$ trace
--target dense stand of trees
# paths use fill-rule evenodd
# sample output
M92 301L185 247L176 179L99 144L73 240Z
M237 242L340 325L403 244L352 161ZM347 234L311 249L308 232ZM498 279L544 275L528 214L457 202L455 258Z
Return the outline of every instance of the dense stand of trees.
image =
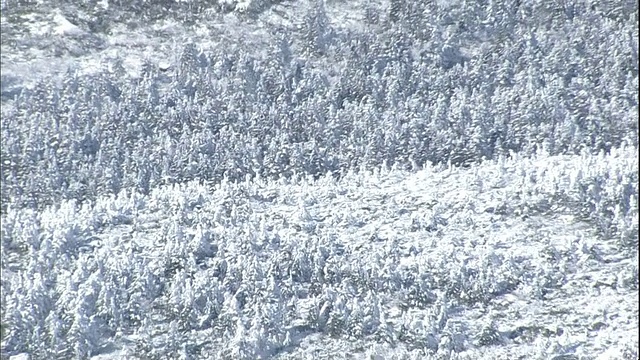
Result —
M514 322L509 318L500 326L476 317L479 309L504 309L505 293L527 298L532 307L565 297L570 290L583 294L593 286L579 287L574 283L613 287L600 299L607 305L614 295L631 303L638 288L638 150L629 147L612 150L610 155L546 156L500 158L468 171L431 167L416 175L401 170L350 171L337 181L328 175L316 180L311 177L266 181L221 182L212 190L197 181L152 189L149 195L123 190L117 196L101 197L92 205L66 201L42 211L10 208L2 217L1 249L3 278L0 282L2 357L26 351L34 358L83 358L112 351L108 343L124 344L131 354L143 359L188 358L266 359L295 350L307 334L319 333L345 346L336 358L360 344L389 344L411 358L452 358L477 359L479 352L461 352L509 343L509 356L517 350L541 358L559 349L558 328L582 327L577 321L593 321L578 304L568 319L552 316ZM602 236L595 236L590 228L558 219L572 213L596 225ZM473 323L482 323L478 329L461 327L461 313L473 309ZM617 303L606 323L629 317ZM542 218L545 224L524 226L523 216ZM629 358L637 357L637 344L625 340ZM550 343L535 349L532 341L543 338ZM405 311L403 317L389 315L399 308Z
M12 202L38 207L63 199L90 199L129 187L146 193L159 183L180 182L197 178L217 182L223 177L243 180L245 176L286 177L298 173L338 175L346 169L382 166L421 166L427 162L465 164L511 152L532 153L543 148L551 154L575 153L584 149L607 152L623 143L638 146L638 112L637 3L571 3L546 2L464 2L442 9L434 2L393 1L386 14L364 10L366 26L358 31L332 27L321 1L312 6L296 30L280 30L260 55L240 44L221 43L216 48L201 50L196 43L184 46L180 62L164 73L150 63L135 80L127 77L122 66L89 75L68 74L61 83L45 78L33 91L26 91L2 108L2 205Z
M506 187L492 210L472 209L479 201L420 204L405 235L454 244L460 242L460 231L479 243L476 227L488 214L513 217L567 212L588 221L620 256L638 252L638 4L632 1L462 1L443 7L439 1L392 0L385 11L363 1L363 27L346 29L332 23L323 2L315 2L295 27L265 34L267 46L258 52L239 42L220 41L216 47L202 49L199 43L185 44L179 61L165 71L148 62L135 79L117 62L108 71L44 79L32 90L2 92L1 146L0 150L2 223L2 317L0 324L1 354L28 352L35 357L85 358L103 352L104 340L130 338L136 353L152 358L204 357L250 359L272 356L297 345L295 335L314 332L345 339L399 345L417 357L463 351L469 343L479 347L500 344L501 338L526 342L550 329L523 326L500 333L490 321L472 338L447 319L450 305L474 307L521 287L535 300L562 286L566 273L607 264L599 247L582 238L561 249L550 245L530 258L464 246L469 262L451 261L447 246L428 250L432 257L415 256L411 269L397 260L414 256L420 249L403 249L396 239L381 239L378 229L367 241L378 246L376 252L346 246L336 237L362 222L347 205L356 202L347 194L360 192L362 211L400 211L361 192L361 183L408 175L407 171L433 164L467 166L490 159L499 160L459 176L466 189ZM89 0L76 5L97 16L77 19L96 32L107 32L112 23L174 17L186 23L235 8L230 1L139 1L110 1L108 12ZM311 202L336 198L341 201L325 228L308 212ZM430 310L429 319L387 319L383 302L396 302L405 309ZM618 267L617 291L638 291L637 261ZM260 214L261 206L288 207L300 195L295 219ZM36 5L29 1L2 1L3 15L9 18ZM245 12L251 17L271 5L266 1L251 1ZM463 206L446 219L439 215L455 206ZM532 247L549 239L533 238ZM581 154L567 158L552 157L559 154ZM279 236L294 228L296 236Z

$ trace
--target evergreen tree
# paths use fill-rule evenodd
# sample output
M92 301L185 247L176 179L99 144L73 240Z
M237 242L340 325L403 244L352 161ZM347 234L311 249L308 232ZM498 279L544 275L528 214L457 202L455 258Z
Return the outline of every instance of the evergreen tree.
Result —
M306 52L311 55L325 55L329 47L332 34L332 30L330 25L330 21L326 13L324 2L324 0L314 0L312 6L304 17L301 27L301 39Z

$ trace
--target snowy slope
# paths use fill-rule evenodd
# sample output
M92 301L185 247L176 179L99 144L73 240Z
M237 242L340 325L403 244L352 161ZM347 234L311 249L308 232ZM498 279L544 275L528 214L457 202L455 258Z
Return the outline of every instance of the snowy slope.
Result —
M93 204L61 203L42 212L13 208L2 214L1 281L2 307L2 356L114 359L150 358L309 359L335 358L540 359L636 359L638 351L638 211L637 207L638 149L622 148L605 155L514 157L474 165L468 169L430 167L412 172L385 169L331 178L212 184L189 183L153 189L149 196L123 191L118 196L101 197ZM51 75L61 80L70 68L87 74L112 67L120 60L134 78L145 60L164 69L177 65L183 43L195 43L204 49L232 43L258 50L274 36L274 29L296 30L310 6L306 1L284 1L250 15L253 4L225 14L207 10L196 25L161 19L148 24L117 23L107 32L94 32L80 9L43 4L10 20L2 12L2 105L22 89L34 87L41 78ZM362 26L365 8L360 2L326 1L326 10L333 28L354 29ZM381 10L389 4L372 0L366 5Z
M11 249L22 248L17 242L3 248L3 287L11 289L43 262L44 250L55 265L50 279L57 278L53 298L80 295L96 275L101 277L98 293L127 279L129 299L114 297L118 309L136 308L141 320L104 338L97 358L139 357L146 353L190 354L199 358L362 358L374 354L386 359L409 355L419 358L515 359L520 358L629 358L630 351L637 353L638 303L637 250L626 250L615 236L604 238L591 221L575 215L579 184L602 175L637 171L637 150L625 150L606 157L587 156L502 160L466 169L429 168L410 173L393 170L363 174L350 174L339 181L327 178L316 181L224 183L214 188L194 183L156 190L148 197L124 194L99 200L93 208L66 205L40 214L12 211L1 219L18 234L28 218L37 217L43 242L30 251L38 260L19 265ZM65 242L75 261L63 260L60 234L81 234ZM80 288L65 288L69 274L79 277ZM168 261L182 269L167 273ZM18 291L12 305L24 300ZM165 283L154 291L154 279ZM226 276L219 277L220 266L226 267ZM198 298L210 299L205 307ZM185 343L182 349L171 340Z
M93 15L71 5L62 9L57 5L45 3L27 12L15 15L10 19L2 13L3 39L1 55L3 74L3 102L23 88L33 88L41 78L49 76L64 77L69 68L82 74L96 72L110 67L117 61L121 60L131 76L137 76L144 61L160 66L176 66L180 50L184 43L194 43L204 50L227 44L237 43L248 48L260 49L275 35L274 28L296 31L309 7L309 1L284 1L253 12L251 16L245 12L239 11L219 13L213 5L210 10L205 10L197 23L191 24L171 19L162 19L145 24L139 19L140 23L112 23L107 33L91 32L88 19L92 19ZM332 24L336 28L359 27L363 9L355 3L341 1L327 2L326 8ZM372 7L383 8L385 2L371 2Z

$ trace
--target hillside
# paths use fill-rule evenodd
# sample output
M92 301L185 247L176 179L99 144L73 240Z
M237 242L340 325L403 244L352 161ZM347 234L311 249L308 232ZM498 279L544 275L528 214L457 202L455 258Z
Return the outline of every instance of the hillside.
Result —
M5 351L27 350L42 355L49 351L86 351L103 358L119 356L144 358L162 356L196 358L339 358L372 354L387 358L541 358L632 358L637 354L638 280L636 214L618 220L616 236L604 236L592 220L575 213L576 204L592 196L580 189L592 188L610 174L625 179L637 172L637 150L626 151L607 156L514 158L464 169L431 167L414 172L389 170L347 175L342 179L298 180L271 182L222 183L214 188L194 183L156 189L148 196L126 193L98 200L92 208L65 203L42 212L11 210L3 217L2 289L5 321L22 324L2 343ZM46 340L53 329L66 336L50 343ZM603 183L603 199L614 187L611 178ZM34 312L50 314L39 321Z
M0 353L2 359L168 359L335 359L638 359L638 4L633 1L302 1L234 0L58 1L2 0L1 154Z

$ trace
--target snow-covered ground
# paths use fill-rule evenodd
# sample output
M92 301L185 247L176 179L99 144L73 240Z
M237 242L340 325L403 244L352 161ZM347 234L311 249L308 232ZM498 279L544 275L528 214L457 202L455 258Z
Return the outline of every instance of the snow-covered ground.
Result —
M13 328L3 328L2 357L40 358L47 350L68 349L95 359L169 358L292 359L354 358L371 359L635 359L638 355L638 273L637 232L637 188L627 216L611 218L612 230L581 212L585 201L615 196L616 186L638 176L638 151L626 148L607 155L512 157L461 169L439 166L411 172L385 169L333 178L211 184L190 183L154 189L148 197L128 191L79 206L69 201L40 212L11 208L2 215L2 307ZM84 73L110 67L119 59L134 77L145 60L164 68L176 65L183 43L196 43L203 48L236 42L258 49L268 41L274 27L296 28L310 4L284 1L251 17L235 12L220 14L210 11L195 26L164 19L139 28L125 23L113 24L108 32L94 32L80 9L43 6L10 19L2 11L2 102L49 75L63 77L70 67ZM334 27L359 27L365 9L354 2L326 1L327 12ZM61 339L52 349L38 349L55 330ZM51 310L45 323L33 322L30 313ZM18 355L28 345L42 352ZM370 6L381 9L388 4L370 0Z
M94 358L145 358L143 351L174 349L201 358L371 358L406 358L527 359L623 359L636 357L638 340L638 254L623 247L616 237L603 238L591 221L578 217L573 210L580 185L599 175L632 171L638 165L636 150L625 150L606 157L588 156L503 159L467 169L439 167L410 172L395 170L347 175L339 181L330 178L275 182L223 183L215 187L194 183L154 190L148 197L132 194L100 199L93 208L67 205L38 214L11 210L2 220L15 233L27 230L29 218L40 224L42 243L28 251L38 262L3 261L3 287L13 289L48 258L60 272L44 277L56 281L55 293L73 303L86 299L88 288L98 293L115 291L112 299L119 310L138 306L139 324L99 339L103 351ZM101 298L94 302L97 311L115 316L116 311ZM18 243L3 248L3 259L13 259ZM173 342L182 340L191 350L182 349ZM74 278L76 293L65 285ZM19 304L21 292L8 296ZM163 281L162 290L153 290L157 281ZM178 330L184 326L195 328L185 333ZM130 288L117 290L123 280ZM167 270L171 261L178 270Z
M309 5L306 1L286 1L274 4L250 17L242 12L219 13L213 9L204 12L197 24L188 24L172 19L161 19L144 25L127 23L113 23L107 32L91 32L90 23L97 21L95 16L71 5L63 11L58 6L41 4L30 11L15 15L10 20L3 11L2 18L3 39L0 58L3 72L2 91L6 98L12 97L23 88L31 89L44 77L51 76L62 78L67 74L69 68L84 74L107 69L119 60L132 76L137 76L143 63L147 62L162 67L172 66L178 62L181 48L185 43L194 43L204 50L227 44L236 43L259 51L279 29L295 30L301 23ZM342 28L359 26L362 15L362 7L350 2L336 1L327 4L327 11L333 26ZM379 7L384 5L377 1L370 4Z

